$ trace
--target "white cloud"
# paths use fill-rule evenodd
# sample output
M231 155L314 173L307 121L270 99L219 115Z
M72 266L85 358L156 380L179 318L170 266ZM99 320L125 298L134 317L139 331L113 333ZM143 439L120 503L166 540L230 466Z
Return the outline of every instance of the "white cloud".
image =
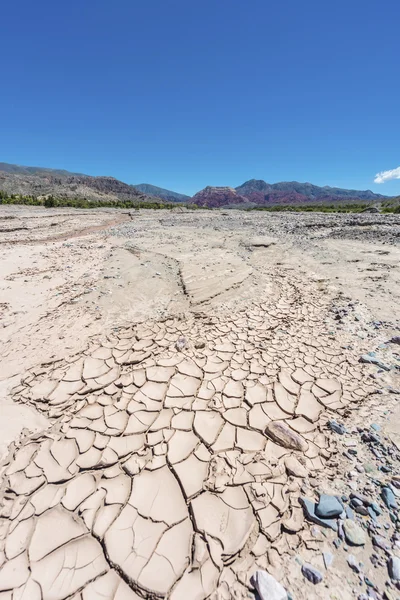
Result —
M398 167L398 168L390 170L383 171L379 173L376 174L374 181L374 183L380 184L390 180L396 179L400 179L400 167Z

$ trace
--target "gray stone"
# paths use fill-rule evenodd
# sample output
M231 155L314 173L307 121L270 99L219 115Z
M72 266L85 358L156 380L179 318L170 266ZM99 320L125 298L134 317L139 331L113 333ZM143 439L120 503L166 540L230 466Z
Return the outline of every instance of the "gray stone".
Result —
M308 471L304 465L300 463L300 462L296 457L292 456L285 457L285 466L288 474L295 477L305 478L308 474Z
M304 563L301 570L304 577L314 584L317 584L321 582L323 578L323 576L321 572L308 563Z
M181 352L182 351L186 348L187 344L187 340L184 337L180 337L176 342L175 344L175 348L179 351Z
M368 506L372 504L373 500L367 496L360 494L356 492L352 492L350 495L351 500L353 501L355 500L361 502L362 505ZM358 502L356 504L361 505Z
M310 531L312 536L318 539L322 538L321 537L321 531L318 527L314 526L312 526Z
M371 539L374 546L381 548L381 549L386 551L386 550L390 549L390 545L388 541L384 538L382 536L376 535L372 535Z
M383 501L388 508L393 508L397 509L398 507L394 494L390 488L388 487L383 487L381 492Z
M376 467L374 464L370 463L364 463L363 466L366 473L372 473L376 472Z
M328 422L328 424L331 429L331 430L340 435L342 435L346 433L347 431L344 425L338 423L334 420L332 420Z
M327 569L332 565L334 558L333 554L328 552L323 552L323 557L325 568Z
M355 508L355 512L364 516L368 516L369 512L367 511L369 510L367 507L363 506L359 506Z
M362 501L357 498L353 498L351 501L351 505L354 509L360 506L364 506L363 505Z
M362 355L359 360L359 362L363 363L372 364L386 371L390 371L391 369L390 367L380 361L375 357L367 354L368 355Z
M302 496L299 500L302 505L307 519L319 525L330 528L336 532L338 528L336 520L332 519L322 519L316 515L315 510L316 506L314 502Z
M347 557L347 562L350 567L357 573L361 572L360 571L360 569L359 564L354 556L355 555L349 554Z
M400 559L397 557L393 556L389 558L388 563L388 571L391 578L392 579L396 581L400 581Z
M294 431L283 421L271 421L266 427L265 434L277 444L285 448L299 451L306 452L308 448L308 442L302 437Z
M380 515L382 514L382 510L380 508L376 503L372 503L371 505L371 509L375 512L375 514L379 516Z
M343 506L335 496L325 494L321 494L318 504L315 509L315 514L319 517L324 519L329 518L335 518L340 516L343 511Z
M343 524L343 529L346 541L351 545L358 546L364 545L366 540L365 539L365 534L362 528L353 521L348 519L346 519Z
M252 576L250 581L252 585L258 593L260 600L287 600L288 596L286 591L280 583L272 576L268 572L261 570L257 570Z

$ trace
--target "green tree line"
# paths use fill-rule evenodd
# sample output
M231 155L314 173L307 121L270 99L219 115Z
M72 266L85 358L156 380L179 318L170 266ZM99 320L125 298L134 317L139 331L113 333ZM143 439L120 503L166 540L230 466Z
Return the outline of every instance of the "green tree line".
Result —
M95 201L84 198L57 198L52 195L43 198L39 198L33 195L23 195L9 194L0 189L0 204L15 204L35 206L43 206L48 208L55 207L67 207L87 209L100 208L139 209L143 208L159 210L169 210L182 206L188 209L198 209L209 210L209 207L201 207L194 204L170 203L159 201L144 202L119 200L115 201ZM248 211L287 212L312 212L335 213L359 213L373 205L370 203L349 202L345 203L290 205L258 206L246 209ZM389 199L381 202L381 212L388 213L400 214L400 197Z
M68 207L88 209L97 208L141 209L139 208L158 209L172 209L183 205L179 203L168 203L160 201L144 202L116 200L118 201L95 201L84 198L58 198L51 195L44 198L39 198L33 195L20 195L12 194L10 195L5 192L0 190L0 204L15 204L35 206L43 206L47 208L58 207ZM185 208L197 209L199 206L192 204L185 204Z

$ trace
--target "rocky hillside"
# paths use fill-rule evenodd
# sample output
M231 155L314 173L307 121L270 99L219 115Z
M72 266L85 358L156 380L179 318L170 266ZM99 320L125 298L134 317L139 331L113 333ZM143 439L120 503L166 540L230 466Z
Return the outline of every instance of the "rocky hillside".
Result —
M293 193L301 195L313 200L320 199L331 198L344 199L377 200L384 198L384 196L375 193L370 190L361 191L357 190L345 189L327 186L320 187L310 183L288 182L282 182L270 184L262 180L255 180L254 179L246 182L236 188L237 192L242 195L249 197L253 194L273 194L274 192Z
M279 204L328 203L339 201L345 202L350 200L367 201L378 201L386 197L375 193L370 190L363 191L338 188L327 186L320 187L310 183L288 182L282 182L270 184L262 180L250 180L235 189L241 195L246 197L249 201L258 205Z
M242 207L249 204L249 200L245 197L239 194L234 188L228 187L216 187L208 186L193 196L192 202L198 206L213 208L226 207L226 206L233 207Z
M95 201L109 201L126 200L137 202L155 201L155 198L135 188L112 177L95 177L86 175L70 173L66 171L31 167L22 167L15 165L8 165L0 162L0 190L4 191L9 194L24 195L33 195L37 197L52 195L59 198L80 198Z
M191 199L191 197L183 194L162 188L149 184L135 184L134 187L138 190L147 195L159 198L169 202L189 202Z
M382 195L376 194L369 190L361 191L336 188L327 186L321 187L309 183L289 182L282 182L274 184L270 184L262 180L253 179L236 188L222 187L207 187L199 192L191 200L198 205L212 208L225 206L241 206L291 204L289 205L304 204L317 204L352 201L378 201L386 198Z

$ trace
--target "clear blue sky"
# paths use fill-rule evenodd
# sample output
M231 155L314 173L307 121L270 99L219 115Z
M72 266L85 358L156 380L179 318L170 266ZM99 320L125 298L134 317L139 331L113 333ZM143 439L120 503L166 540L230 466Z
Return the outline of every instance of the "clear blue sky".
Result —
M400 194L400 179L374 185L375 173L400 167L400 0L274 0L67 0L15 0L1 3L0 161L57 168L97 175L111 175L130 183L149 183L191 194L208 185L238 185L251 177L270 181L295 180L378 191L389 195Z

